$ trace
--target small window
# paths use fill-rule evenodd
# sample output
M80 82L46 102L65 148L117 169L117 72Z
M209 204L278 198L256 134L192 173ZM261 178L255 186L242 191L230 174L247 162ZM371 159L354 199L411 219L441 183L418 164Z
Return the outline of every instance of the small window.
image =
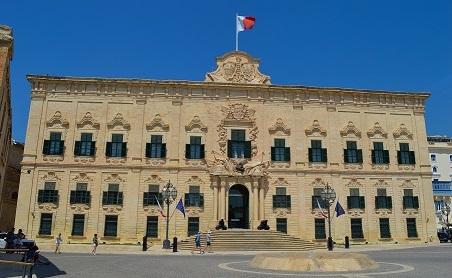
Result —
M407 218L406 222L407 226L407 234L409 238L416 238L418 237L416 223L416 218Z
M413 196L413 190L411 189L404 189L404 196Z
M118 215L106 215L105 222L104 236L118 237L117 236Z
M326 239L325 219L326 218L316 218L315 221L315 239Z
M158 216L148 216L147 218L146 235L149 237L154 238L158 238Z
M354 188L350 188L350 196L360 196L359 193L359 189Z
M87 185L89 184L85 183L77 183L76 186L76 190L79 191L86 191L87 189Z
M452 155L450 155L449 158L450 162L452 162Z
M431 159L432 162L436 162L436 155L434 154L432 154L430 155Z
M286 195L286 188L284 187L276 187L276 195Z
M75 214L73 218L72 236L82 236L84 235L84 231L85 215L83 214Z
M45 182L44 190L55 190L56 183L54 182Z
M159 192L159 185L148 185L148 192Z
M351 231L352 237L353 239L360 238L364 238L362 227L362 219L360 218L351 218Z
M377 189L377 196L387 196L386 189Z
M199 230L199 217L188 217L188 228L187 232L188 232L187 236L189 236L196 235Z
M391 238L390 228L389 219L390 218L381 218L379 219L380 229L380 238Z
M52 214L50 213L42 213L41 216L39 232L40 235L51 235L52 223Z
M432 169L433 173L437 173L438 171L437 167L435 165Z
M189 186L189 193L200 193L200 186Z
M276 221L276 230L283 233L287 234L287 218L277 218Z

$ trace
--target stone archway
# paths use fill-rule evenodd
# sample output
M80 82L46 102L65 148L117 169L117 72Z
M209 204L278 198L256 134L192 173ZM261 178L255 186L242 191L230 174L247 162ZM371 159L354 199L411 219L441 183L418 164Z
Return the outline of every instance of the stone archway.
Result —
M229 207L228 210L228 228L236 228L249 229L249 193L246 187L240 184L235 184L229 189L228 200Z

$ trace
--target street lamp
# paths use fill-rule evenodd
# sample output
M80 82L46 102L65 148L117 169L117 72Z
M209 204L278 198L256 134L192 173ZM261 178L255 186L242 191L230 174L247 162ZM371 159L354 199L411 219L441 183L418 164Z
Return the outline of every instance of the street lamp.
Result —
M330 207L332 203L333 203L336 198L336 193L332 187L327 184L321 192L321 194L320 192L321 198L324 202L322 203L328 202L328 222L329 234L327 246L328 246L328 251L333 251L333 242L331 234L331 226Z
M441 210L442 214L446 216L446 220L447 230L448 237L450 237L450 231L449 220L449 216L451 211L450 204L448 204L446 203L444 207L441 208Z
M170 204L176 199L177 195L177 190L170 181L163 187L162 194L163 200L167 205L166 226L166 238L163 242L163 249L170 249L170 242L168 237L169 229L169 220L170 216L169 213L170 213L169 208Z

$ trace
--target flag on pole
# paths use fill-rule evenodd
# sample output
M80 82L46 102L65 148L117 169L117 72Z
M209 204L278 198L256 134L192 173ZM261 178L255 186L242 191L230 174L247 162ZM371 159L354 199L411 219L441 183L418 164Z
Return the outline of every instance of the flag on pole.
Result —
M319 210L321 214L324 218L328 218L328 217L323 211L322 207L321 207L319 202L317 198L316 198Z
M163 214L163 210L158 200L157 196L155 196L158 206L160 214L161 214L161 216L165 218L166 217L164 213Z
M340 204L338 200L337 201L335 208L336 216L337 217L338 217L344 214L345 214L345 212L343 208Z
M177 209L183 213L184 217L185 220L185 209L182 201L182 197L181 196L180 200L177 205L176 208Z
M253 26L255 22L255 18L251 16L241 16L237 15L237 27L236 29L238 33L247 29L252 29Z

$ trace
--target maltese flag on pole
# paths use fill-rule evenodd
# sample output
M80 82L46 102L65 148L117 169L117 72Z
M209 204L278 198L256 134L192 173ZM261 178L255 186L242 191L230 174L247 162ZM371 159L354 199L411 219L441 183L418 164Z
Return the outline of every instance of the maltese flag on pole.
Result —
M255 22L255 18L251 16L241 16L237 15L237 32L243 31L246 29L252 29L253 26Z
M166 218L166 215L165 215L161 206L158 200L157 196L155 196L156 200L158 205L159 211L162 217Z

